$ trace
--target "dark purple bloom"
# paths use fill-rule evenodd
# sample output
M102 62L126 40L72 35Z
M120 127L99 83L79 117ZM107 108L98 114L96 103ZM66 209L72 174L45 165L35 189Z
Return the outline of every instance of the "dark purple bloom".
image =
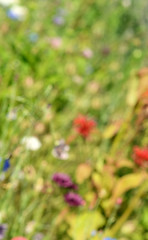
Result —
M2 240L4 238L6 230L7 230L7 225L5 224L1 224L0 227L0 240Z
M75 189L77 189L77 186L74 184L73 183L68 175L67 175L63 173L55 173L53 176L52 180L57 183L60 187Z
M66 194L65 197L65 201L71 206L80 206L85 204L85 201L81 198L82 197L77 194L72 192L70 192Z

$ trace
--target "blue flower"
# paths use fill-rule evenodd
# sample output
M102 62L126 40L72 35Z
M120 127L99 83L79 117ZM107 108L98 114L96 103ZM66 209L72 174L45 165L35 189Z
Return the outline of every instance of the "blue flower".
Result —
M102 240L117 240L115 238L107 237L106 237Z
M38 34L36 33L30 33L29 36L29 40L34 43L35 42L37 42L38 38Z
M18 5L14 6L9 9L8 8L7 15L10 19L21 21L25 20L27 13L27 8L26 8L22 6L16 6Z
M5 173L10 167L10 158L9 158L4 161L3 170Z
M91 233L92 238L93 237L97 235L97 231L95 230L94 229Z
M18 20L17 14L16 16L15 13L12 12L14 11L8 10L7 12L7 16L12 19L14 20Z

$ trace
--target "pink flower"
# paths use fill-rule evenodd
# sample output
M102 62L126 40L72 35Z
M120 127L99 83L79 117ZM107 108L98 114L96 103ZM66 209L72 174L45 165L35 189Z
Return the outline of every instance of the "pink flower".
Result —
M59 37L52 37L54 38L50 38L49 41L51 46L56 49L60 48L62 44L62 39Z
M10 240L29 240L27 238L20 236L16 237L15 237Z
M123 201L122 198L117 198L116 203L117 205L121 205Z
M88 59L93 57L93 53L91 49L87 48L85 49L84 49L82 53L85 58L89 58Z

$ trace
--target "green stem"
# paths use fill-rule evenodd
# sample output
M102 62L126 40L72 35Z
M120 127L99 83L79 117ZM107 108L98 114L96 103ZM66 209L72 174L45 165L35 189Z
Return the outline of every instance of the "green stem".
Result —
M115 235L121 228L124 223L128 218L134 209L136 209L138 205L138 203L142 195L146 192L147 192L148 188L148 181L146 181L139 189L137 192L137 194L133 197L135 198L132 198L129 205L126 210L123 214L115 224L109 231L111 236L115 236Z

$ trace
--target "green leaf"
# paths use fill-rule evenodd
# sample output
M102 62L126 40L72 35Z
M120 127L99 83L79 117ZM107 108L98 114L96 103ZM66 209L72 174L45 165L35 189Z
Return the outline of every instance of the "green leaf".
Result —
M120 178L115 185L111 198L103 202L103 204L102 204L108 215L111 212L112 208L116 202L117 198L121 196L126 192L131 189L133 189L141 185L141 184L144 180L146 177L146 175L142 172L140 173L128 174Z
M93 230L103 226L105 222L105 218L102 216L100 212L96 211L88 211L90 212L85 212L76 217L70 224L71 224L71 228L69 233L73 240L86 240L91 234L91 233Z

